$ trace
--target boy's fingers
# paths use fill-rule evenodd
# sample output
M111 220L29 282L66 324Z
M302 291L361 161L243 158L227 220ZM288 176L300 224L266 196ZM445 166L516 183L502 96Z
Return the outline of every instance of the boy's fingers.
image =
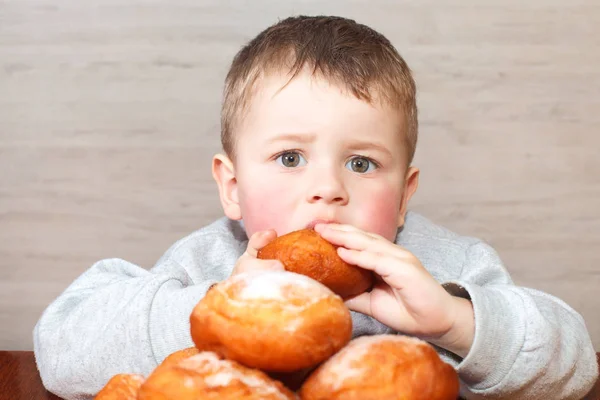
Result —
M273 240L277 237L277 233L273 230L267 230L263 231L255 232L250 238L248 243L246 252L253 257L257 257L257 251Z
M335 245L355 250L372 250L381 248L382 246L380 241L373 237L358 231L350 230L341 230L328 228L319 232L324 239Z
M354 311L371 316L371 293L366 292L345 301L346 306L351 310Z

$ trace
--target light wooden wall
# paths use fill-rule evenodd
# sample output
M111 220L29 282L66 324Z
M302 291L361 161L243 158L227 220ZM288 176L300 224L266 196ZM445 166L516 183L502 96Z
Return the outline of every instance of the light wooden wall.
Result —
M421 135L416 164L422 168L422 182L412 208L460 233L483 238L495 246L518 283L557 294L585 316L597 350L600 346L600 71L600 6L597 0L381 1L289 1L107 0L96 2L61 0L11 0L0 2L0 349L31 349L31 331L42 310L75 278L100 258L121 257L148 268L177 239L222 215L209 168L211 155L218 150L220 88L231 58L247 40L278 19L294 14L337 14L355 18L387 35L414 69L419 88Z

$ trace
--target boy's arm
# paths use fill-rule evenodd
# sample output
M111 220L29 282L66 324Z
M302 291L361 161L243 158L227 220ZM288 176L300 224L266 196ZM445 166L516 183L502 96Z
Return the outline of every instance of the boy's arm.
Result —
M514 286L495 251L486 244L479 242L469 248L461 276L455 283L466 290L473 305L475 320L475 336L471 349L464 359L450 360L456 367L461 379L461 395L467 399L492 398L509 398L513 399L530 398L580 399L591 389L598 374L595 353L584 322L581 316L561 300L540 291Z
M44 312L34 329L33 336L36 361L44 386L50 391L65 399L90 399L116 373L140 373L146 375L167 355L181 348L193 346L189 329L189 316L193 308L215 281L207 280L194 285L183 267L168 259L149 271L120 259L111 259L98 262L71 284Z

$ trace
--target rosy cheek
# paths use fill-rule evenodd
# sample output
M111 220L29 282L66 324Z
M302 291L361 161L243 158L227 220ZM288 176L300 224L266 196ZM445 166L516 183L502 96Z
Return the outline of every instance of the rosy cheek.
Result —
M363 204L360 214L360 228L380 235L392 241L395 239L398 226L398 218L399 212L400 196L397 190L391 190L387 188L382 188L378 190L373 190L368 197L361 202Z
M246 196L243 196L240 200L242 210L242 216L248 236L251 236L254 232L270 229L274 229L278 232L278 216L282 213L279 209L281 205L279 192L268 188L255 188L252 190L248 191Z

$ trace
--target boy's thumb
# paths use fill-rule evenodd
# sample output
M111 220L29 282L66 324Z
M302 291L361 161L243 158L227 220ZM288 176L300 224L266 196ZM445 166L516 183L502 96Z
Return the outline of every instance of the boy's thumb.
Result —
M284 265L278 260L272 260L271 267L271 269L275 270L284 271L285 269Z
M370 304L370 292L366 292L356 296L345 301L346 306L351 310L367 315L371 315Z

